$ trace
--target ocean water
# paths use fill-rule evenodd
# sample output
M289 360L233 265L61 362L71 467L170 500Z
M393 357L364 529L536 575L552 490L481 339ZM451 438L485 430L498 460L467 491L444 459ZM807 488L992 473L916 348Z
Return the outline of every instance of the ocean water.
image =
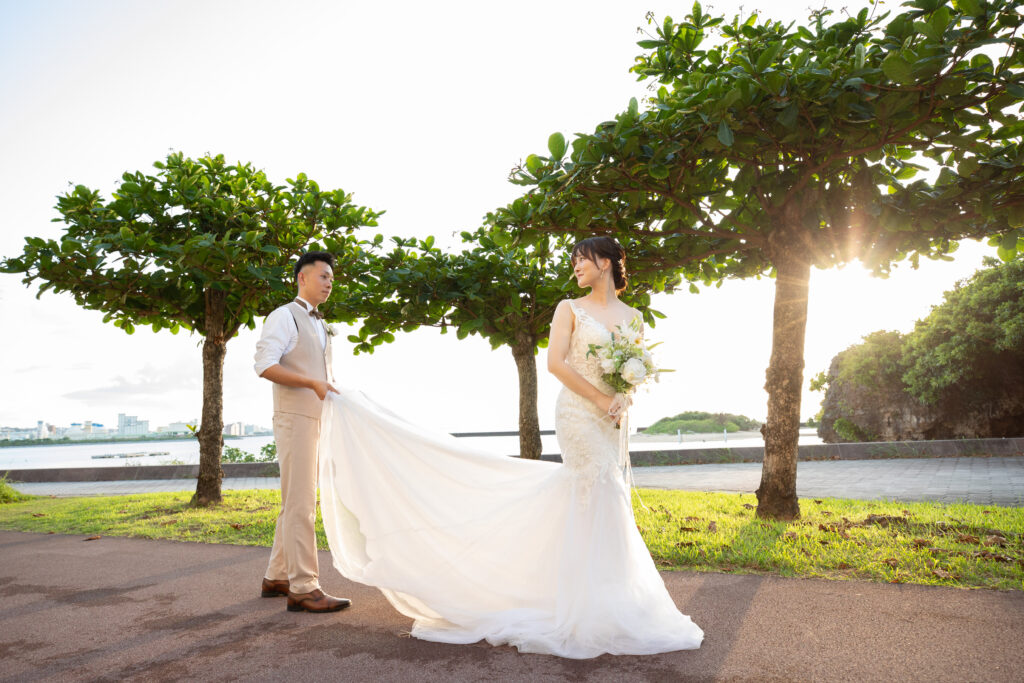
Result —
M178 440L105 444L79 443L66 445L11 447L0 449L0 475L6 469L32 469L82 467L131 467L199 462L199 444L194 438ZM684 435L682 443L673 438L666 441L646 441L638 438L631 442L631 451L707 448L763 446L763 441L759 436L730 436L726 442L721 433ZM459 443L483 452L505 455L519 454L518 436L499 436L495 437L459 437ZM262 446L273 441L273 436L245 437L225 440L225 444L258 455ZM553 454L560 452L555 435L542 435L542 453ZM814 429L801 429L800 445L822 443Z
M80 467L118 467L175 464L193 464L199 462L199 443L194 437L177 440L119 443L90 443L86 442L51 446L47 445L0 448L0 474L5 469L34 469ZM273 441L273 436L244 437L225 440L225 445L242 449L258 455L262 446ZM119 457L117 456L141 454L137 457ZM116 457L93 457L109 455Z

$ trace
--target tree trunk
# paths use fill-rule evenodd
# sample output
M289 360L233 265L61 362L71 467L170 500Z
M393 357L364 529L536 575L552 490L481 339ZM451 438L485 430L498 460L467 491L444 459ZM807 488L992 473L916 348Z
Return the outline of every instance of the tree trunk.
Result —
M793 248L782 248L773 257L776 273L772 349L765 387L769 395L767 419L761 430L765 443L761 482L756 494L758 499L757 516L763 518L790 520L799 518L800 512L796 491L797 456L804 359L804 348L807 314L807 301L810 264Z
M542 448L538 417L537 400L537 386L536 343L530 339L517 339L511 348L517 366L519 381L519 424L520 458L540 459Z
M201 423L198 438L200 449L200 464L196 492L191 501L192 506L202 507L222 502L221 483L223 475L221 460L223 441L223 367L226 350L226 337L224 328L225 292L208 289L205 293L206 311L203 350L203 401Z

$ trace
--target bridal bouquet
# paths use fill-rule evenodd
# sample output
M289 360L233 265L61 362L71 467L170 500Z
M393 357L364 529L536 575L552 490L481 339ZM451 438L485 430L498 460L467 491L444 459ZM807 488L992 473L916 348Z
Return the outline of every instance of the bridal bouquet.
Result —
M638 318L634 318L626 327L619 325L611 343L602 345L590 344L586 357L593 355L598 356L603 372L603 380L618 393L629 394L639 385L652 379L657 383L660 372L671 372L671 370L656 368L650 350L658 344L646 346L643 341Z

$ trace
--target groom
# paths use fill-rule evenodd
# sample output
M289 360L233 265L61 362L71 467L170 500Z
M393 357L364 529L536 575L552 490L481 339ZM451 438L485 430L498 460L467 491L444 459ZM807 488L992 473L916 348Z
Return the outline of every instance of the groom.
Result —
M278 517L269 565L261 586L262 597L287 596L288 611L333 612L349 607L351 601L326 595L320 588L315 527L318 468L317 451L323 402L328 393L337 391L332 385L330 336L317 306L328 300L333 284L333 255L326 252L307 252L298 259L294 269L299 297L267 315L257 347L255 369L258 375L273 382L273 427L281 475L281 510Z

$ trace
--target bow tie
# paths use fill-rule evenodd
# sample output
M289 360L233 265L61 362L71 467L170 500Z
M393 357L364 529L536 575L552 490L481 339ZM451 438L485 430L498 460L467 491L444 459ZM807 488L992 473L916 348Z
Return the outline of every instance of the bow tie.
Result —
M324 314L319 311L315 309L308 309L309 315L317 319L324 319ZM306 304L302 301L296 298L294 301L305 307Z

